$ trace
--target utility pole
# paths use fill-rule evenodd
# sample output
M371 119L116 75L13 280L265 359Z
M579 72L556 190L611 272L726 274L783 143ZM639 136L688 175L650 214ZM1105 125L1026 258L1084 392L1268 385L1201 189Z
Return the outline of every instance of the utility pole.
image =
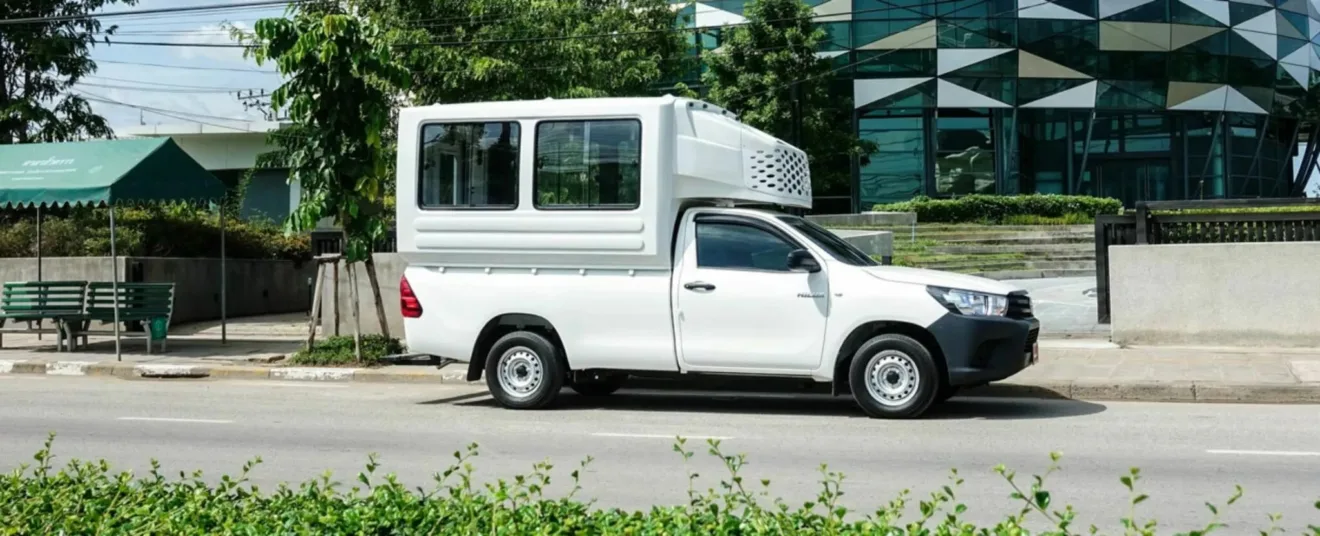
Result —
M280 121L286 119L279 116L278 111L271 108L270 95L263 89L259 91L250 89L236 92L235 93L236 98L243 104L245 111L255 109L261 112L266 121Z

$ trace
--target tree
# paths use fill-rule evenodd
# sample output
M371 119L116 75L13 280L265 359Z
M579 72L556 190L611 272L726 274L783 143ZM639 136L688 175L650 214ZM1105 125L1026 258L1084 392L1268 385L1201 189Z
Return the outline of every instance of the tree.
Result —
M354 262L365 263L383 335L390 337L372 258L372 245L384 235L392 180L385 133L389 130L396 94L409 83L408 72L396 64L384 32L368 20L348 13L353 6L330 0L290 4L289 17L258 20L250 34L235 32L237 37L253 46L247 52L258 64L273 63L286 81L271 94L272 108L286 110L294 126L271 134L276 150L263 157L262 166L279 165L290 169L290 178L298 180L303 192L299 206L289 218L289 229L296 232L310 230L324 217L332 217L344 234L344 253L352 294L357 352L361 358Z
M815 195L845 193L851 180L852 159L874 152L874 144L852 134L851 103L829 92L832 70L828 61L817 56L818 45L826 33L814 23L812 9L800 0L755 0L745 7L746 24L726 29L727 39L719 52L708 52L705 57L708 68L702 79L709 100L738 114L740 120L796 145L809 154Z
M8 19L59 19L30 22L0 24L0 144L63 141L92 137L109 137L113 135L104 118L95 113L85 99L68 91L84 77L95 72L97 67L88 55L99 34L112 35L116 27L103 28L98 19L85 17L106 6L118 3L134 5L138 0L4 0L3 18Z
M658 84L675 76L683 67L688 46L675 24L677 16L666 0L412 0L364 0L361 5L364 13L391 30L400 62L413 74L413 103L423 104L525 99L624 96L653 94Z

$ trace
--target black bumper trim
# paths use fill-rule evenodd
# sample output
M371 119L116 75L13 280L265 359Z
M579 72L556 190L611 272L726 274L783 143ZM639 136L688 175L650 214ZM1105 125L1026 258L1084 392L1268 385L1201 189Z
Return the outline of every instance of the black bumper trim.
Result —
M939 345L948 366L950 384L954 386L973 386L1006 379L1034 364L1035 355L1033 351L1039 334L1039 321L1034 318L1022 319L1012 319L1000 317L977 317L950 313L945 315L930 326L929 330Z

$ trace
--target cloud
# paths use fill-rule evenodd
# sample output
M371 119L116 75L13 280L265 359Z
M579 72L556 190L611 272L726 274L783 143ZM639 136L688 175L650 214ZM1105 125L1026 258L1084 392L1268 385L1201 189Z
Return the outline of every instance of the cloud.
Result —
M244 58L242 49L236 48L202 47L177 47L175 52L178 57L187 60L201 60L218 62L228 64L251 64L250 60ZM229 34L228 28L221 24L209 24L188 32L180 34L170 40L175 43L224 44L238 44ZM251 26L242 21L230 23L234 27L244 31L251 31Z

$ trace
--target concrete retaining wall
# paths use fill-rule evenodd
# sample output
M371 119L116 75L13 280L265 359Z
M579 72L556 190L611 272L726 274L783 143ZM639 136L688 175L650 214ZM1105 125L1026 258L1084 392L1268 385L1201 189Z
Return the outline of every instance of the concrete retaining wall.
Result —
M243 316L288 313L308 310L311 300L310 278L315 274L314 262L298 264L290 261L228 259L228 316L232 318ZM120 281L161 282L175 282L176 298L172 324L220 319L220 259L190 258L153 258L122 257L118 260ZM109 281L113 278L110 258L76 257L49 257L43 259L41 279L46 281L65 280ZM36 258L0 258L0 281L32 281L38 279Z
M1110 248L1110 283L1113 341L1120 344L1178 344L1224 346L1320 347L1320 333L1314 317L1320 298L1320 273L1314 267L1314 260L1320 258L1320 243L1299 242L1136 246L1114 246Z

